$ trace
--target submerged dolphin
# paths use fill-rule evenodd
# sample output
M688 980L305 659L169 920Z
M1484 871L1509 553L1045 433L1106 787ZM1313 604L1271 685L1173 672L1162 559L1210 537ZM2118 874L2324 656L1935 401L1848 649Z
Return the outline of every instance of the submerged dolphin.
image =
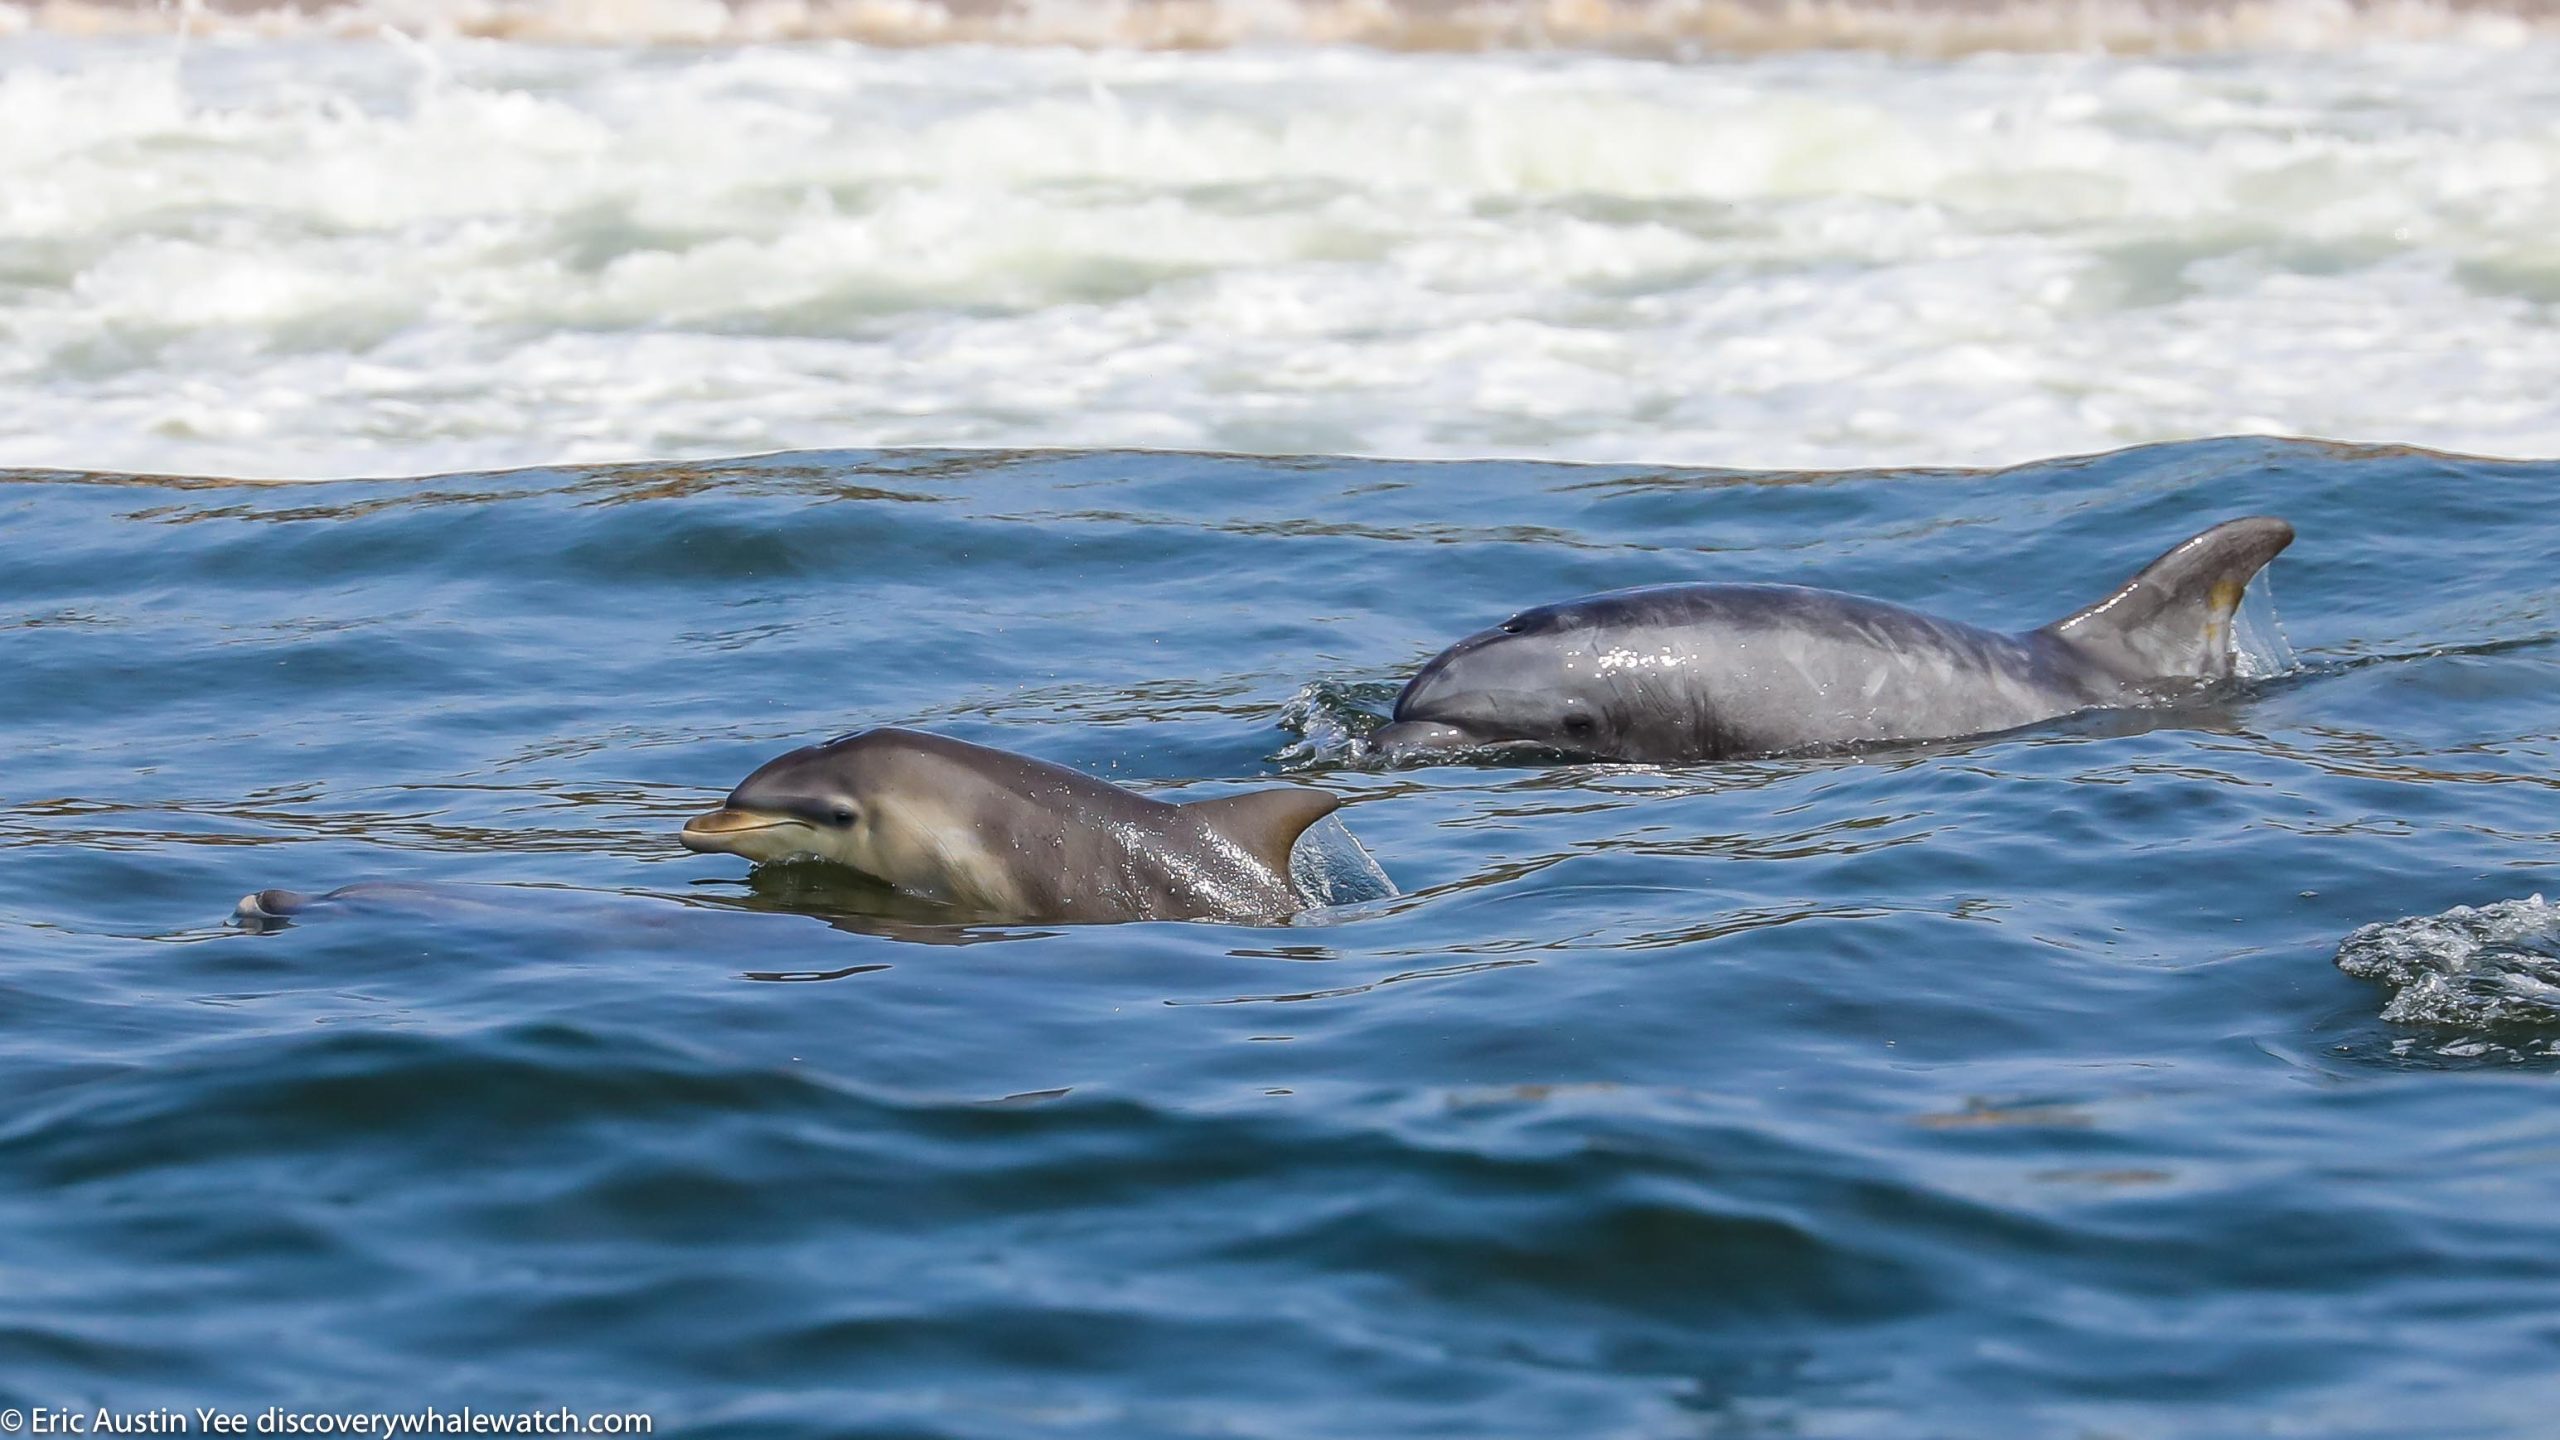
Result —
M752 881L748 896L674 899L621 892L483 882L361 881L318 894L273 887L244 896L232 910L231 927L254 935L274 934L306 923L357 919L391 923L403 929L459 927L502 934L553 933L546 950L564 946L607 950L672 946L707 952L766 954L789 945L798 927L783 921L815 920L834 930L888 939L945 946L1023 938L1024 934L952 924L946 909L919 902L881 904L872 896L858 910L842 908L840 894L810 895L783 877L772 888ZM823 978L881 968L872 964L839 971L744 972L749 979Z
M1012 753L909 730L884 727L792 751L760 767L734 790L723 807L687 822L680 839L691 850L734 853L759 862L811 857L840 863L891 887L991 919L1108 921L1183 918L1253 919L1278 917L1305 905L1290 880L1290 853L1303 831L1339 806L1333 796L1303 788L1271 789L1181 804L1157 801L1082 773Z
M265 889L245 896L233 907L232 924L251 933L269 933L287 928L297 918L318 909L370 906L432 914L450 914L489 904L468 887L442 886L391 881L359 882L317 895L281 888Z
M1393 720L1368 738L1375 752L1392 761L1426 761L1465 751L1517 746L1603 760L1661 763L1720 759L1882 741L1943 738L2005 730L2085 709L2145 703L2188 683L2230 678L2234 671L2232 619L2248 581L2294 538L2283 520L2251 516L2218 525L2171 549L2109 597L2034 632L2001 634L1849 594L1781 585L1669 584L1604 593L1522 612L1439 653L1416 674L1397 699Z

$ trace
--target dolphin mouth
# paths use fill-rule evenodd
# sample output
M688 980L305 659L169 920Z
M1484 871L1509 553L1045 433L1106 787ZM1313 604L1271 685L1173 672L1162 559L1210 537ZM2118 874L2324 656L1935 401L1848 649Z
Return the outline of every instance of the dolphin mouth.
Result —
M1606 759L1600 754L1540 740L1516 737L1486 737L1453 725L1432 721L1397 721L1382 727L1366 737L1371 755L1391 766L1424 765L1442 762L1509 764L1540 762L1589 763Z
M687 849L699 853L737 853L739 839L747 835L793 823L790 817L777 816L731 807L724 807L690 819L682 828L678 838Z
M1486 748L1491 744L1457 727L1433 721L1395 721L1374 731L1366 739L1373 754L1390 763L1398 763Z

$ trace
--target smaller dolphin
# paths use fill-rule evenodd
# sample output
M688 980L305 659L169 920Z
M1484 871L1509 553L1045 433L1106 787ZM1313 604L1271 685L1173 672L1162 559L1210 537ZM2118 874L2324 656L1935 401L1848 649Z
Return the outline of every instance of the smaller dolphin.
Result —
M2001 634L1846 593L1781 585L1673 584L1614 591L1530 610L1453 645L1426 663L1399 695L1391 722L1368 737L1372 751L1393 762L1426 762L1466 752L1524 749L1611 761L1674 763L1997 732L2087 709L2142 704L2235 673L2231 620L2250 579L2294 539L2284 520L2253 516L2220 524L2174 547L2107 598L2031 633Z
M797 928L779 922L806 919L849 933L942 946L1024 938L1041 932L1007 932L953 924L946 908L897 897L868 897L859 910L840 909L841 889L807 896L785 874L768 890L768 871L740 899L699 897L678 900L632 893L482 882L361 881L318 894L273 887L244 896L233 909L230 925L252 935L270 935L309 922L364 920L432 930L459 928L503 934L551 933L563 947L618 949L673 946L715 953L766 953L788 945ZM793 978L882 968L863 966L840 972L745 972L749 979Z
M758 768L731 793L723 807L688 821L679 838L689 850L736 854L760 863L810 857L842 864L884 885L988 919L1026 921L1110 921L1178 918L1271 919L1304 907L1290 879L1290 854L1303 831L1339 807L1335 797L1310 789L1280 788L1180 804L1158 801L1081 773L1017 754L909 730L882 727L795 750Z
M452 888L401 882L360 882L318 895L280 888L265 889L245 896L234 906L232 924L251 933L271 933L288 927L293 920L312 910L336 906L372 904L430 912L449 907L456 892Z

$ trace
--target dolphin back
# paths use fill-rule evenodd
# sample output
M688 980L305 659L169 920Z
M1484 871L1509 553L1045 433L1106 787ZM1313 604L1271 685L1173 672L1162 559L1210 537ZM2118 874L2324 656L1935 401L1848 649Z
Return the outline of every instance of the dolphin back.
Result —
M1274 788L1183 804L1182 809L1218 836L1241 848L1286 882L1291 873L1291 854L1303 831L1338 808L1340 801L1326 792L1299 788Z
M2294 539L2294 529L2280 518L2257 516L2228 521L2196 535L2166 552L2110 596L2046 627L2038 633L2061 640L2126 680L2229 678L2235 666L2232 620L2249 581Z

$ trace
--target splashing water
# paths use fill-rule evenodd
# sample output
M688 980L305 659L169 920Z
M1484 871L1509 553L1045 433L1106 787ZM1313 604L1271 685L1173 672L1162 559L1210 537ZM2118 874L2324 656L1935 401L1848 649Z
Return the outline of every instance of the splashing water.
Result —
M2381 1018L2397 1023L2473 1030L2560 1025L2560 910L2536 896L2370 925L2350 933L2340 944L2334 963L2345 973L2381 983L2393 992Z
M1291 854L1291 881L1303 899L1317 907L1354 904L1392 897L1400 893L1386 872L1336 815L1326 817L1304 831Z
M2233 641L2236 673L2243 680L2264 679L2293 672L2300 664L2275 606L2267 572L2262 570L2247 586L2233 622Z
M1303 685L1282 705L1276 724L1295 737L1273 757L1284 770L1294 772L1355 763L1368 753L1364 738L1391 710L1401 682L1349 683L1333 680L1316 680Z

